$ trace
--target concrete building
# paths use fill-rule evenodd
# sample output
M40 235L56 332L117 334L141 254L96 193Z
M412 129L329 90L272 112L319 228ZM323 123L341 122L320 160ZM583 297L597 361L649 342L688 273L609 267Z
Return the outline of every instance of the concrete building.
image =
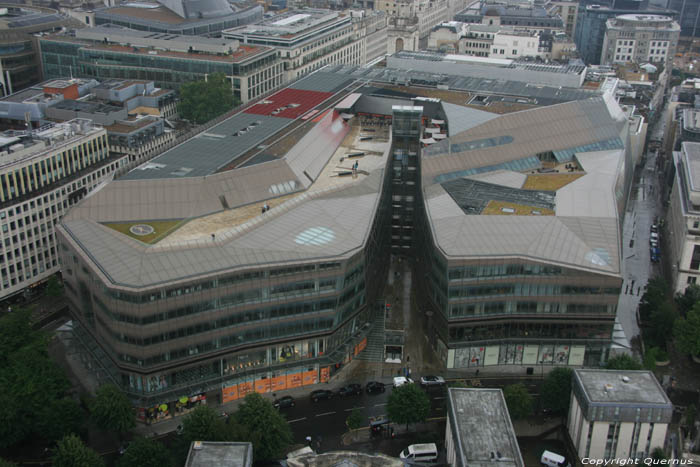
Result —
M75 32L68 32L44 36L39 38L44 75L52 78L74 75L104 81L111 79L142 80L153 81L158 88L177 90L182 84L190 81L206 79L207 75L218 72L223 73L230 80L235 96L245 103L282 85L285 75L278 51L274 48L256 45L245 45L235 40L171 35L130 30L119 27L101 26Z
M262 19L263 15L263 7L259 4L238 6L225 0L169 0L129 2L115 6L100 8L94 11L95 25L102 25L109 24L142 31L192 36L218 35L222 31L226 29L253 23Z
M351 15L353 23L353 27L358 38L362 41L362 45L361 49L362 53L360 63L364 64L368 63L381 56L386 55L387 51L388 37L388 17L383 11L365 10L352 10Z
M67 27L82 27L81 23L51 8L36 7L14 4L0 4L0 26L3 32L0 38L0 96L5 96L19 91L42 80L41 65L36 35L40 33L57 31Z
M640 63L650 62L655 63L670 64L674 56L680 33L680 26L672 18L660 15L625 14L607 20L600 63L604 65L625 63L630 62Z
M607 21L618 16L629 14L642 15L659 15L674 18L677 12L666 10L626 9L605 7L597 4L581 7L578 12L574 40L581 57L587 65L598 65L603 55L603 44L605 37ZM643 6L643 3L637 2L632 2L631 6Z
M249 467L253 466L253 445L249 442L223 442L201 441L193 441L189 450L187 459L185 463L185 467L222 467L226 466Z
M680 152L673 152L673 160L675 172L671 194L670 205L666 218L668 227L671 260L673 276L672 280L674 291L683 293L688 285L697 283L700 275L700 210L700 173L697 169L700 159L700 143L694 142L682 142Z
M548 64L535 62L517 61L510 59L472 57L464 55L442 54L427 52L411 52L403 51L395 54L387 58L387 66L400 69L420 71L495 80L504 79L506 73L508 80L526 83L577 88L583 84L586 74L586 66Z
M0 238L3 243L3 250L0 256L0 298L7 298L39 283L59 270L58 250L54 228L68 209L96 188L113 177L114 173L125 167L127 160L126 156L113 156L109 154L106 130L86 120L76 119L69 122L49 125L32 132L17 131L4 133L0 139L2 162L0 166Z
M548 2L545 7L549 15L554 17L557 16L561 18L564 26L565 33L573 40L575 33L579 4L578 2L562 0L553 0Z
M364 41L355 34L351 16L329 10L315 9L302 9L289 11L250 25L223 31L223 37L237 40L242 44L272 47L278 52L284 69L284 82L289 82L328 64L362 64Z
M614 459L638 459L649 458L653 450L658 447L664 448L667 429L673 414L673 405L652 372L648 371L635 371L576 369L574 375L571 402L568 418L567 429L579 457L593 460Z
M502 391L498 389L481 389L449 388L447 398L447 421L445 441L447 456L447 463L452 466L459 467L490 465L497 465L505 467L525 467Z
M555 14L550 15L542 6L536 5L513 5L489 3L476 3L455 15L454 20L460 22L518 27L526 28L538 31L563 30L564 24L561 18Z

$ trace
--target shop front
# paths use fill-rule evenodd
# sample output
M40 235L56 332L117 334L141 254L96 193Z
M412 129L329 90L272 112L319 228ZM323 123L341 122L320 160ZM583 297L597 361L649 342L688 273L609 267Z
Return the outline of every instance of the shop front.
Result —
M189 413L196 407L200 405L206 405L207 401L207 396L203 393L190 396L183 395L175 400L164 401L151 407L143 407L137 409L137 419L148 424L158 422Z

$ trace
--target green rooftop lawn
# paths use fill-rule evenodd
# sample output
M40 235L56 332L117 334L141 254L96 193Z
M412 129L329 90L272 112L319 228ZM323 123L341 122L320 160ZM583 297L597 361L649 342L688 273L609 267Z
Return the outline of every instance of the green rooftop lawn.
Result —
M170 221L146 221L122 223L104 223L103 225L144 243L153 244L164 238L178 227L182 222L182 220L172 220ZM146 235L135 235L129 230L132 226L141 224L148 225L154 229L153 233Z

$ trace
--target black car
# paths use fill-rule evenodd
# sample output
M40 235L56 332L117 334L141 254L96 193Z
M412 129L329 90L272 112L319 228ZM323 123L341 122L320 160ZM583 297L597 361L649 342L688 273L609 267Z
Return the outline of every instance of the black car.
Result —
M278 409L293 407L295 406L295 401L293 397L289 396L285 396L275 400L274 399L273 406Z
M310 395L310 399L314 402L318 402L320 400L327 399L331 399L333 395L332 391L326 390L315 390L317 391L313 391Z
M350 384L348 385L343 387L338 390L338 395L344 397L355 395L358 395L362 394L362 387L358 384Z
M373 381L367 383L366 387L366 391L368 394L377 393L381 393L385 392L385 387L384 383Z

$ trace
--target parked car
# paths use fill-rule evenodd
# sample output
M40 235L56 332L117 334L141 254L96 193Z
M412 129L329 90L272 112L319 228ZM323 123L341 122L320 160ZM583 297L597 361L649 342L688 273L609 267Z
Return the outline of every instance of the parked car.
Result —
M651 261L654 262L659 262L660 260L660 249L657 247L651 247L650 252Z
M318 402L320 400L324 400L331 399L333 395L331 391L323 389L319 390L317 390L313 391L310 395L310 399L314 402Z
M338 390L338 396L345 397L354 395L358 395L362 394L362 387L358 384L350 384L343 387Z
M278 409L293 407L295 406L295 401L293 397L289 396L285 396L280 398L273 401L273 406Z
M658 225L656 224L652 224L650 228L650 231L653 233L658 233Z
M444 378L439 376L430 375L428 376L423 376L420 381L421 386L441 386L445 384L445 382Z
M366 384L366 392L369 394L377 393L381 393L385 392L385 387L384 383L373 381L371 381Z
M393 387L396 388L402 386L406 384L413 384L413 379L401 376L400 376L393 378Z

